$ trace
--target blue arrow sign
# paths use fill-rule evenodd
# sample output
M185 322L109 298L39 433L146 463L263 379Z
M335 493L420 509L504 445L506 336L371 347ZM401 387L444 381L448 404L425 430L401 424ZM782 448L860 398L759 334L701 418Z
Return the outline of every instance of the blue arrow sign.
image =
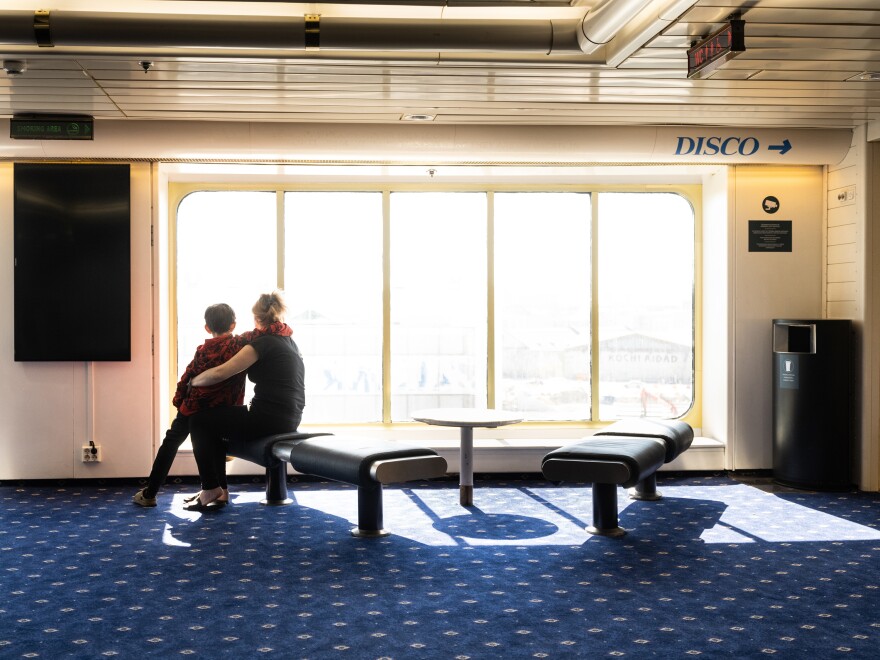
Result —
M792 148L789 140L785 139L781 145L772 145L767 148L770 150L775 150L779 151L779 155L784 155Z

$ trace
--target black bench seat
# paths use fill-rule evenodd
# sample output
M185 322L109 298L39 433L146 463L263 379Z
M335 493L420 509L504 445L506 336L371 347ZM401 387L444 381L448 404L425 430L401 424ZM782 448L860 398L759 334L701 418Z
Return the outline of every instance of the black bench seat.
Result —
M617 487L634 488L631 498L653 500L662 497L656 489L656 471L665 463L670 462L691 446L694 431L686 423L675 421L638 419L620 421L593 435L573 444L549 452L542 461L542 472L547 479L554 481L570 481L591 483L593 496L593 524L585 529L592 534L617 537L625 534L625 530L618 526Z
M298 472L354 485L358 487L358 527L352 530L353 535L370 537L388 535L383 526L382 485L445 476L447 468L446 460L431 449L353 437L328 434L284 433L229 447L227 454L249 460L265 467L267 480L265 505L291 504L286 485L286 467L288 463Z
M694 438L693 430L687 423L676 420L661 420L644 418L620 420L597 432L594 437L600 436L650 438L662 442L664 447L665 453L664 463L670 463L691 446ZM656 488L656 471L638 482L629 493L630 499L645 500L656 500L662 497Z
M248 442L227 440L227 455L246 460L266 468L266 484L265 497L260 504L274 506L291 504L293 500L288 497L287 482L287 470L286 463L274 455L273 450L274 445L279 441L298 442L309 438L330 435L326 433L310 433L288 432L264 437Z

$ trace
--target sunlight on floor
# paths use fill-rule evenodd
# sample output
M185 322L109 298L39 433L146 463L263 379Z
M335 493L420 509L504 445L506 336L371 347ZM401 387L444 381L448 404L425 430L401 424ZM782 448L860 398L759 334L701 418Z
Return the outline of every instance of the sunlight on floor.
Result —
M394 535L430 546L565 546L580 545L594 538L583 529L592 521L592 500L590 487L526 488L493 487L476 490L474 508L464 508L458 504L457 491L449 489L387 489L384 493L384 525ZM880 539L880 531L824 512L795 500L811 501L807 495L790 494L785 497L740 484L728 486L662 486L663 499L658 502L637 502L628 499L622 489L617 494L622 527L644 536L670 536L684 533L710 543L857 541ZM357 525L357 490L349 488L291 492L295 506L308 507ZM258 506L263 494L259 492L233 493L233 505ZM183 520L193 520L201 514L182 511L182 496L175 496L170 512ZM171 526L166 526L162 541L170 545L181 545L173 536Z

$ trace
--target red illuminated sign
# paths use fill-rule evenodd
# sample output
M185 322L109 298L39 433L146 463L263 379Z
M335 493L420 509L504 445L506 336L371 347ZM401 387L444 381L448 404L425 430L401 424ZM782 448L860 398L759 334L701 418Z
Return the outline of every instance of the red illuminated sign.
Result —
M688 50L688 78L703 77L728 60L745 51L744 36L744 20L731 20L726 26Z

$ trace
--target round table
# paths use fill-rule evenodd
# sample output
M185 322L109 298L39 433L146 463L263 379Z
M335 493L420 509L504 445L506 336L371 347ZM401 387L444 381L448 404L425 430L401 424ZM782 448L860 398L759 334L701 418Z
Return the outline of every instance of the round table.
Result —
M414 411L411 416L414 420L431 425L456 427L460 427L460 505L473 506L473 429L477 427L486 428L494 428L523 421L521 414L496 409L476 408L436 408Z

